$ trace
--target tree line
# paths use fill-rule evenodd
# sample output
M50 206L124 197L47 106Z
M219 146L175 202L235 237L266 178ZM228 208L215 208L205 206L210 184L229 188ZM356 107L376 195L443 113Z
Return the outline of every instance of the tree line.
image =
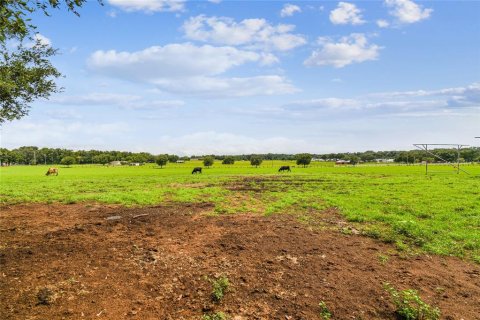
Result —
M435 156L428 154L421 150L399 151L370 151L350 153L302 154L275 154L271 153L263 154L223 155L183 156L163 154L155 155L145 152L136 153L123 151L75 150L56 148L40 148L33 146L24 146L16 149L9 150L5 148L0 148L0 163L5 164L20 164L24 165L47 164L60 164L66 156L69 164L107 164L113 161L119 161L129 163L156 163L164 167L168 162L174 163L179 160L186 161L193 159L208 159L205 166L210 166L216 160L226 165L233 164L237 161L250 161L253 166L259 166L263 161L273 160L296 161L298 165L308 165L313 160L331 161L340 160L346 160L354 164L360 162L374 162L378 159L394 159L395 162L412 164L425 161L432 162L442 162L441 159L451 163L457 161L457 149L435 149L431 151ZM480 162L480 148L471 147L460 150L460 162Z

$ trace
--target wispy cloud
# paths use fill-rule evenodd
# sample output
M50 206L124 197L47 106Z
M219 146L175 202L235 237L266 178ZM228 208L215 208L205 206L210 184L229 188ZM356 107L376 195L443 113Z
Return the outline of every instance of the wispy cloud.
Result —
M131 109L160 109L178 107L185 105L185 102L181 100L149 100L137 95L122 94L116 93L90 93L88 94L72 96L71 95L56 97L51 100L52 103L63 105L94 106L112 106Z
M107 0L110 5L117 7L125 11L129 12L138 11L142 11L147 13L160 12L172 12L181 11L185 10L185 0Z

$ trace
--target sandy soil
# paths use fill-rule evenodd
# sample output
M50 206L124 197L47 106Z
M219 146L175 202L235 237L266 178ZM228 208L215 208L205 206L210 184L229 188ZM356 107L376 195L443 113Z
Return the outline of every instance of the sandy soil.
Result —
M301 223L292 215L276 215L268 217L247 215L209 216L213 208L209 204L175 205L135 209L89 204L69 205L23 205L0 208L0 313L2 319L198 319L204 314L223 310L232 319L320 319L319 301L324 301L332 314L332 319L395 319L394 308L382 286L386 281L400 289L417 288L425 301L440 308L443 319L480 319L480 266L457 259L437 256L401 257L391 246L363 236L338 232L334 225L343 224L332 209L316 215L317 227ZM226 275L232 284L221 302L213 302L211 296L212 286L209 280ZM319 228L325 222L334 226Z

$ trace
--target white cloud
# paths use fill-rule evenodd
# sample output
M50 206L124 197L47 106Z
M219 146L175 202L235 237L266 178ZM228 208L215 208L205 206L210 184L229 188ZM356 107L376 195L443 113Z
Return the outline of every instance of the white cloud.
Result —
M124 122L96 122L98 123L77 120L70 122L63 119L53 119L45 121L34 121L26 119L23 121L13 122L4 128L2 134L5 138L7 148L11 148L26 145L33 145L45 147L64 148L72 148L88 150L94 148L104 148L108 140L114 139L120 135L130 132L131 130L128 124Z
M240 154L263 153L282 153L286 152L295 153L306 152L313 149L315 146L301 139L293 139L280 136L276 136L265 138L256 138L243 135L211 131L204 131L180 136L162 136L159 140L158 144L162 148L157 148L156 153L173 153L185 155L222 154Z
M359 63L371 60L376 60L382 47L374 44L369 44L366 35L359 33L353 33L348 36L340 38L339 42L335 42L327 38L318 38L322 49L315 50L307 60L303 63L308 66L319 66L330 65L336 68L341 68L353 63Z
M40 42L41 45L51 46L52 44L51 40L45 36L39 33L38 33L34 35L34 39L36 42Z
M210 42L223 45L248 46L259 49L286 51L293 49L306 43L305 37L301 35L290 33L295 29L295 25L280 24L275 26L270 24L264 19L247 19L237 22L234 19L226 17L206 17L204 14L191 18L184 23L183 28L186 38L197 41Z
M207 1L213 3L217 4L222 2L222 0L209 0Z
M376 21L377 26L381 28L385 28L389 27L390 23L388 21L381 19L380 19Z
M416 4L414 1L408 0L384 0L387 7L392 9L388 12L396 18L398 23L402 24L406 24L415 23L425 19L429 18L434 9L426 8L425 9L420 5Z
M300 7L296 5L290 4L285 4L282 9L280 13L281 18L282 17L286 17L293 16L296 12L300 12L302 11Z
M260 95L286 94L296 92L296 88L283 77L274 75L266 75L251 77L236 78L216 77L231 69L249 62L255 62L261 65L274 63L278 61L276 57L268 53L260 53L237 49L233 47L216 47L208 45L198 46L188 43L182 44L170 44L162 47L157 46L134 52L98 51L92 54L88 62L89 69L97 73L131 81L149 83L164 91L185 95L195 95L214 98L234 97Z
M158 12L168 12L183 11L185 8L185 0L107 0L110 5L117 7L125 11L130 12L137 11L141 11L149 13Z
M337 8L331 11L330 16L330 21L334 24L346 24L359 25L365 23L363 19L361 14L362 10L358 9L355 4L350 3L346 2L339 2Z
M255 52L240 50L233 47L216 47L208 45L198 46L188 43L181 44L170 44L163 46L153 46L140 51L132 52L118 52L114 50L106 51L97 51L92 54L87 63L89 68L99 73L110 75L129 80L151 81L160 78L173 78L193 76L216 75L223 73L232 68L250 62L263 62L265 57Z
M192 77L181 79L160 79L154 82L159 89L169 92L189 96L195 96L209 98L226 98L241 97L263 95L275 95L290 94L300 91L283 77L276 75L261 76L236 78L204 77Z

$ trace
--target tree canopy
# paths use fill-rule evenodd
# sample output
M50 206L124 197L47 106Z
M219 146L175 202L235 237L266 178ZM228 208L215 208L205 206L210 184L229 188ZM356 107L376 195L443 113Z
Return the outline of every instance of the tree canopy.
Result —
M168 160L168 155L159 155L155 160L155 161L161 168L167 164Z
M209 167L213 165L214 161L214 157L212 156L206 156L205 158L204 156L203 162L204 166Z
M253 156L252 158L251 156L250 163L251 165L257 167L263 162L263 159L261 157L257 156Z
M303 167L305 167L310 164L310 163L312 159L312 155L308 153L303 153L301 154L297 154L296 157L296 164L299 165L303 165Z
M223 159L222 164L224 164L229 165L234 164L235 160L236 159L232 156L227 156Z
M21 0L0 0L0 125L4 122L22 118L27 115L32 102L40 98L48 99L52 94L61 91L54 80L62 75L50 62L50 58L59 52L36 37L37 27L31 23L30 15L37 11L41 11L48 16L50 10L59 8L63 5L70 11L78 15L78 10L87 0L37 0L33 1Z
M69 166L75 163L76 161L74 157L70 156L67 156L61 159L61 164L64 165Z

